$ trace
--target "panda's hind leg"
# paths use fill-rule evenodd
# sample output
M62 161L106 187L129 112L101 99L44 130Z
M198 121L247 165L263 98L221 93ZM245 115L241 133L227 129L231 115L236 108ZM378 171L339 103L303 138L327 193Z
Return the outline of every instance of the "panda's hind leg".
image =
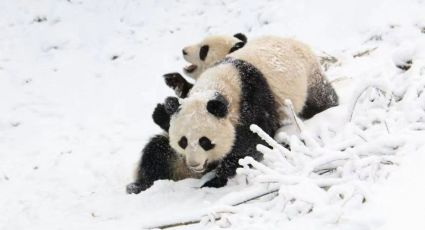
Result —
M136 177L136 181L128 185L127 186L127 193L132 194L132 193L137 194L153 185L154 181L162 179L173 179L173 165L177 158L177 155L174 150L170 147L169 142L168 136L160 135L155 135L147 144L142 151L142 157L139 164L137 171Z
M299 115L302 119L308 119L321 112L327 109L338 105L339 103L338 96L336 92L329 81L324 77L322 73L318 71L318 72L314 73L313 79L315 79L314 83L308 88L308 94L306 102L302 110Z

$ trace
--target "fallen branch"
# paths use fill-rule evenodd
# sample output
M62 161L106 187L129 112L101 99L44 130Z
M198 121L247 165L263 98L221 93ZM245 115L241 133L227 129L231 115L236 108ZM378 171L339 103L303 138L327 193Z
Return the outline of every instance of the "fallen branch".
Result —
M280 190L279 189L275 189L264 193L257 196L255 196L244 201L237 203L231 206L236 206L247 203L248 202L252 201L257 199L271 194L276 193Z
M157 226L153 227L148 227L145 229L166 229L176 227L188 225L197 224L201 222L200 218L199 220L188 221L184 222L170 224ZM219 217L215 220L219 220L220 219Z
M373 47L375 48L368 49L364 51L354 54L353 57L356 58L368 55L377 49L377 47Z

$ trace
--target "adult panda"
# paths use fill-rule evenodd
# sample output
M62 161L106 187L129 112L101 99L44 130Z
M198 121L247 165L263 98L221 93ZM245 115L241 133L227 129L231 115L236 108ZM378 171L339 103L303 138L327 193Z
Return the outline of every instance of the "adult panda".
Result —
M286 116L283 109L284 101L289 98L292 102L296 113L302 113L307 101L309 80L321 74L320 66L311 50L304 44L295 40L271 36L265 36L251 41L241 49L227 55L225 59L204 71L191 89L187 98L181 100L181 105L176 99L172 100L170 112L171 116L169 131L170 145L176 152L184 157L186 164L192 172L202 174L212 165L217 166L215 177L203 185L209 187L220 187L225 185L229 177L234 177L239 159L250 155L257 160L261 160L262 156L256 149L256 145L263 142L248 129L251 124L255 124L262 128L265 132L272 136L279 127L281 122ZM336 106L338 99L335 92L328 95ZM325 88L323 93L328 93L329 89ZM319 106L322 98L317 98Z
M202 40L201 42L187 46L182 49L183 58L191 64L183 68L183 72L188 76L195 80L197 80L202 73L216 62L223 59L227 55L243 47L247 42L247 37L241 33L237 33L232 36L226 35L217 35L209 36ZM167 85L174 90L177 96L181 98L185 98L193 85L189 82L181 75L176 72L174 73L169 73L164 75L164 78Z

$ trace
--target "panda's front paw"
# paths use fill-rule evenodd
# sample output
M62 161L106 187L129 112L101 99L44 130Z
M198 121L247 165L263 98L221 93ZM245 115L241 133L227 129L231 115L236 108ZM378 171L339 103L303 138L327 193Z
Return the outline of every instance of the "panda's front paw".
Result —
M173 89L175 92L177 96L181 97L182 93L184 90L184 86L186 82L182 75L176 72L175 73L171 73L165 74L163 75L166 85Z
M183 84L181 83L185 81L183 77L180 73L176 72L172 72L174 73L168 73L163 75L165 82L170 88L175 89Z
M187 97L187 95L192 87L193 85L186 80L180 73L174 72L175 73L170 73L163 75L166 85L173 89L178 97L183 98Z
M227 183L227 178L215 177L214 178L208 181L203 185L202 186L201 188L206 187L212 187L217 188L225 186Z
M170 116L177 112L179 109L180 104L178 100L178 98L174 97L168 97L165 99L164 106L165 110L169 115Z
M128 194L138 194L143 191L147 189L148 187L141 183L135 182L133 183L131 183L127 185L126 190Z
M155 123L159 126L166 131L168 131L170 123L170 116L167 112L165 106L162 104L158 104L155 109L152 115L152 117Z

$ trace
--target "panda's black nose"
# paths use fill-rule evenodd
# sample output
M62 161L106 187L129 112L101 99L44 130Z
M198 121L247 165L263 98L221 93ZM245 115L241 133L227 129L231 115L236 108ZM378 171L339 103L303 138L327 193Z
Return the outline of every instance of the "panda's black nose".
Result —
M183 55L187 55L187 52L183 49L182 51Z

